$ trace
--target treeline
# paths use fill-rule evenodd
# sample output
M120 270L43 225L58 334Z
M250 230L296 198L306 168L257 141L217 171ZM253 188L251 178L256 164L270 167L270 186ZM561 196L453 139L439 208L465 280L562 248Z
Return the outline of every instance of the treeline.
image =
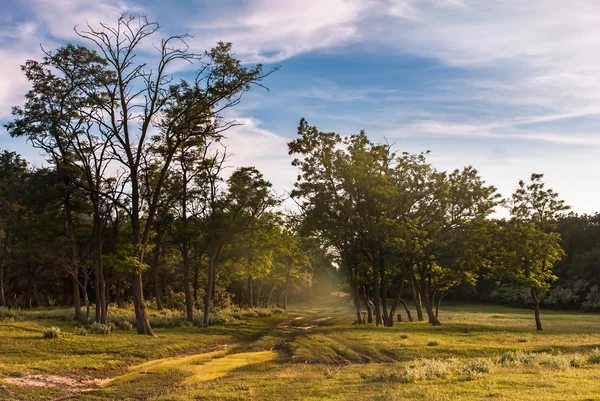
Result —
M590 308L598 303L598 255L600 243L598 216L564 215L568 208L553 190L545 188L542 174L532 174L528 182L521 181L510 198L502 199L494 187L484 182L475 169L470 166L450 172L439 171L427 161L427 154L395 153L391 144L371 142L364 133L347 136L321 131L302 120L295 140L288 145L300 174L292 195L298 198L304 216L302 234L317 241L336 256L340 269L344 271L359 323L365 322L361 308L366 307L366 321L391 327L400 309L410 321L414 320L405 300L406 294L414 301L419 321L425 314L432 325L440 325L438 315L442 299L449 295L501 302L515 302L515 296L534 309L537 329L542 330L540 307L543 301ZM510 218L494 218L494 211L507 210ZM556 287L547 295L555 281Z
M273 207L279 203L270 190L270 185L254 168L239 168L229 177L215 195L214 205L206 204L208 198L199 183L182 185L181 174L172 174L157 208L157 215L150 236L145 262L140 262L130 244L131 226L126 214L117 204L107 204L101 215L100 258L95 254L97 241L93 216L93 207L83 190L65 183L65 178L54 168L31 168L18 154L4 150L0 155L0 306L23 307L63 305L75 305L75 319L106 322L108 303L124 304L132 301L131 273L140 270L145 284L144 293L159 310L164 307L185 310L188 321L192 321L194 312L203 309L208 289L209 257L213 256L211 289L212 295L211 308L227 307L233 303L250 307L264 307L276 305L286 309L289 294L311 286L314 275L326 286L319 289L328 292L333 289L333 268L327 255L314 245L300 238L292 226L293 222ZM210 254L211 242L217 244L214 254Z

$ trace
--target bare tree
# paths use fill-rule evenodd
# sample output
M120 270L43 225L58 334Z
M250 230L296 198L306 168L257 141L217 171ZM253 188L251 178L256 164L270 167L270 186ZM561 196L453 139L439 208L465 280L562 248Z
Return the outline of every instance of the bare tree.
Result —
M94 97L100 105L101 112L97 118L98 130L109 144L112 158L120 163L128 173L128 201L122 205L130 220L132 230L131 239L132 289L138 334L154 335L148 320L143 293L142 274L150 233L163 186L176 153L182 143L198 137L216 137L236 123L222 118L222 111L238 104L243 94L269 74L262 73L262 65L247 68L231 54L231 44L219 43L212 50L202 53L192 53L186 43L187 35L160 37L158 24L143 17L123 15L114 26L103 23L98 27L76 30L80 37L90 42L105 61L113 76L105 81L102 93ZM144 203L141 194L142 176L150 161L157 161L153 154L158 156L161 164L158 175L149 191L148 202ZM181 67L183 63L197 67L193 82L174 82L174 76L167 71ZM159 38L159 44L149 46L154 38ZM146 49L155 49L155 57Z

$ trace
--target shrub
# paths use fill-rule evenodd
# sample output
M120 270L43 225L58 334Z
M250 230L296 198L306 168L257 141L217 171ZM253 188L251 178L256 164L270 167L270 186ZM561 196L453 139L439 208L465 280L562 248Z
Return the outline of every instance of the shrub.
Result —
M5 320L12 320L16 319L20 317L20 309L10 309L6 307L2 306L0 308L0 319Z
M128 320L122 318L120 319L119 319L114 322L115 326L122 330L130 330L133 328L133 324Z
M600 348L594 348L588 357L587 361L591 364L600 364Z
M572 358L571 359L569 363L570 367L577 368L579 368L583 366L584 362L583 358L576 356Z
M60 337L59 336L61 331L59 327L54 326L47 328L46 328L42 330L43 337L47 339L51 339Z
M91 332L95 334L106 335L111 333L112 331L112 326L110 325L94 322L90 327Z
M506 366L542 366L547 368L560 370L565 369L571 366L571 358L560 354L554 355L545 352L537 353L531 353L520 351L506 351L501 357L500 363Z
M518 341L520 343L527 343L529 340L526 338L519 338Z
M75 329L75 334L81 336L86 336L87 334L86 328L78 326Z
M408 335L404 334L403 334L399 337L402 339L407 339L408 337Z
M453 359L446 360L436 359L429 359L423 358L414 362L414 366L404 368L402 375L403 379L408 382L412 382L420 380L439 378L445 378L450 374L454 365L456 364L457 360Z
M40 311L36 313L32 313L30 316L34 319L50 319L55 320L70 321L74 319L74 315L72 310L68 309L57 309L59 310L54 310Z
M429 346L436 346L440 345L440 342L435 340L431 341L430 341L426 344Z

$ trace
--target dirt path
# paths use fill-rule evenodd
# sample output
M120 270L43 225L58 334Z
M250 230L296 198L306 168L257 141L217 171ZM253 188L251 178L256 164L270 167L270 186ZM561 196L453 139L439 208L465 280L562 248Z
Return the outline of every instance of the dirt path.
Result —
M182 371L188 375L182 384L186 385L190 385L205 381L213 380L224 376L236 369L245 366L273 360L279 355L274 351L266 351L239 353L226 355L226 350L212 352L182 357L174 357L166 358L150 361L140 365L134 366L129 368L129 373L115 378L105 385L110 386L117 385L137 380L148 375L152 375L169 374L174 369Z

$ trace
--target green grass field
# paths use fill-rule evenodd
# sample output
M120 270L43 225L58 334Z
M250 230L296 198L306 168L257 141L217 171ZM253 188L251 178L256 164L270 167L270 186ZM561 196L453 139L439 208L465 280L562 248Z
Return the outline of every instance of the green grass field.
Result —
M101 400L105 399L198 400L526 400L600 400L600 336L600 316L568 311L543 311L544 332L535 332L532 311L485 305L463 304L445 305L440 313L442 327L433 327L425 323L398 323L392 328L353 325L352 309L338 302L320 305L299 305L285 313L264 317L241 318L232 323L207 329L187 327L157 329L158 338L139 336L132 330L117 330L107 335L91 334L77 336L74 322L56 318L53 313L26 312L19 318L0 321L0 400L62 399ZM42 329L57 325L63 334L53 339L43 339Z

